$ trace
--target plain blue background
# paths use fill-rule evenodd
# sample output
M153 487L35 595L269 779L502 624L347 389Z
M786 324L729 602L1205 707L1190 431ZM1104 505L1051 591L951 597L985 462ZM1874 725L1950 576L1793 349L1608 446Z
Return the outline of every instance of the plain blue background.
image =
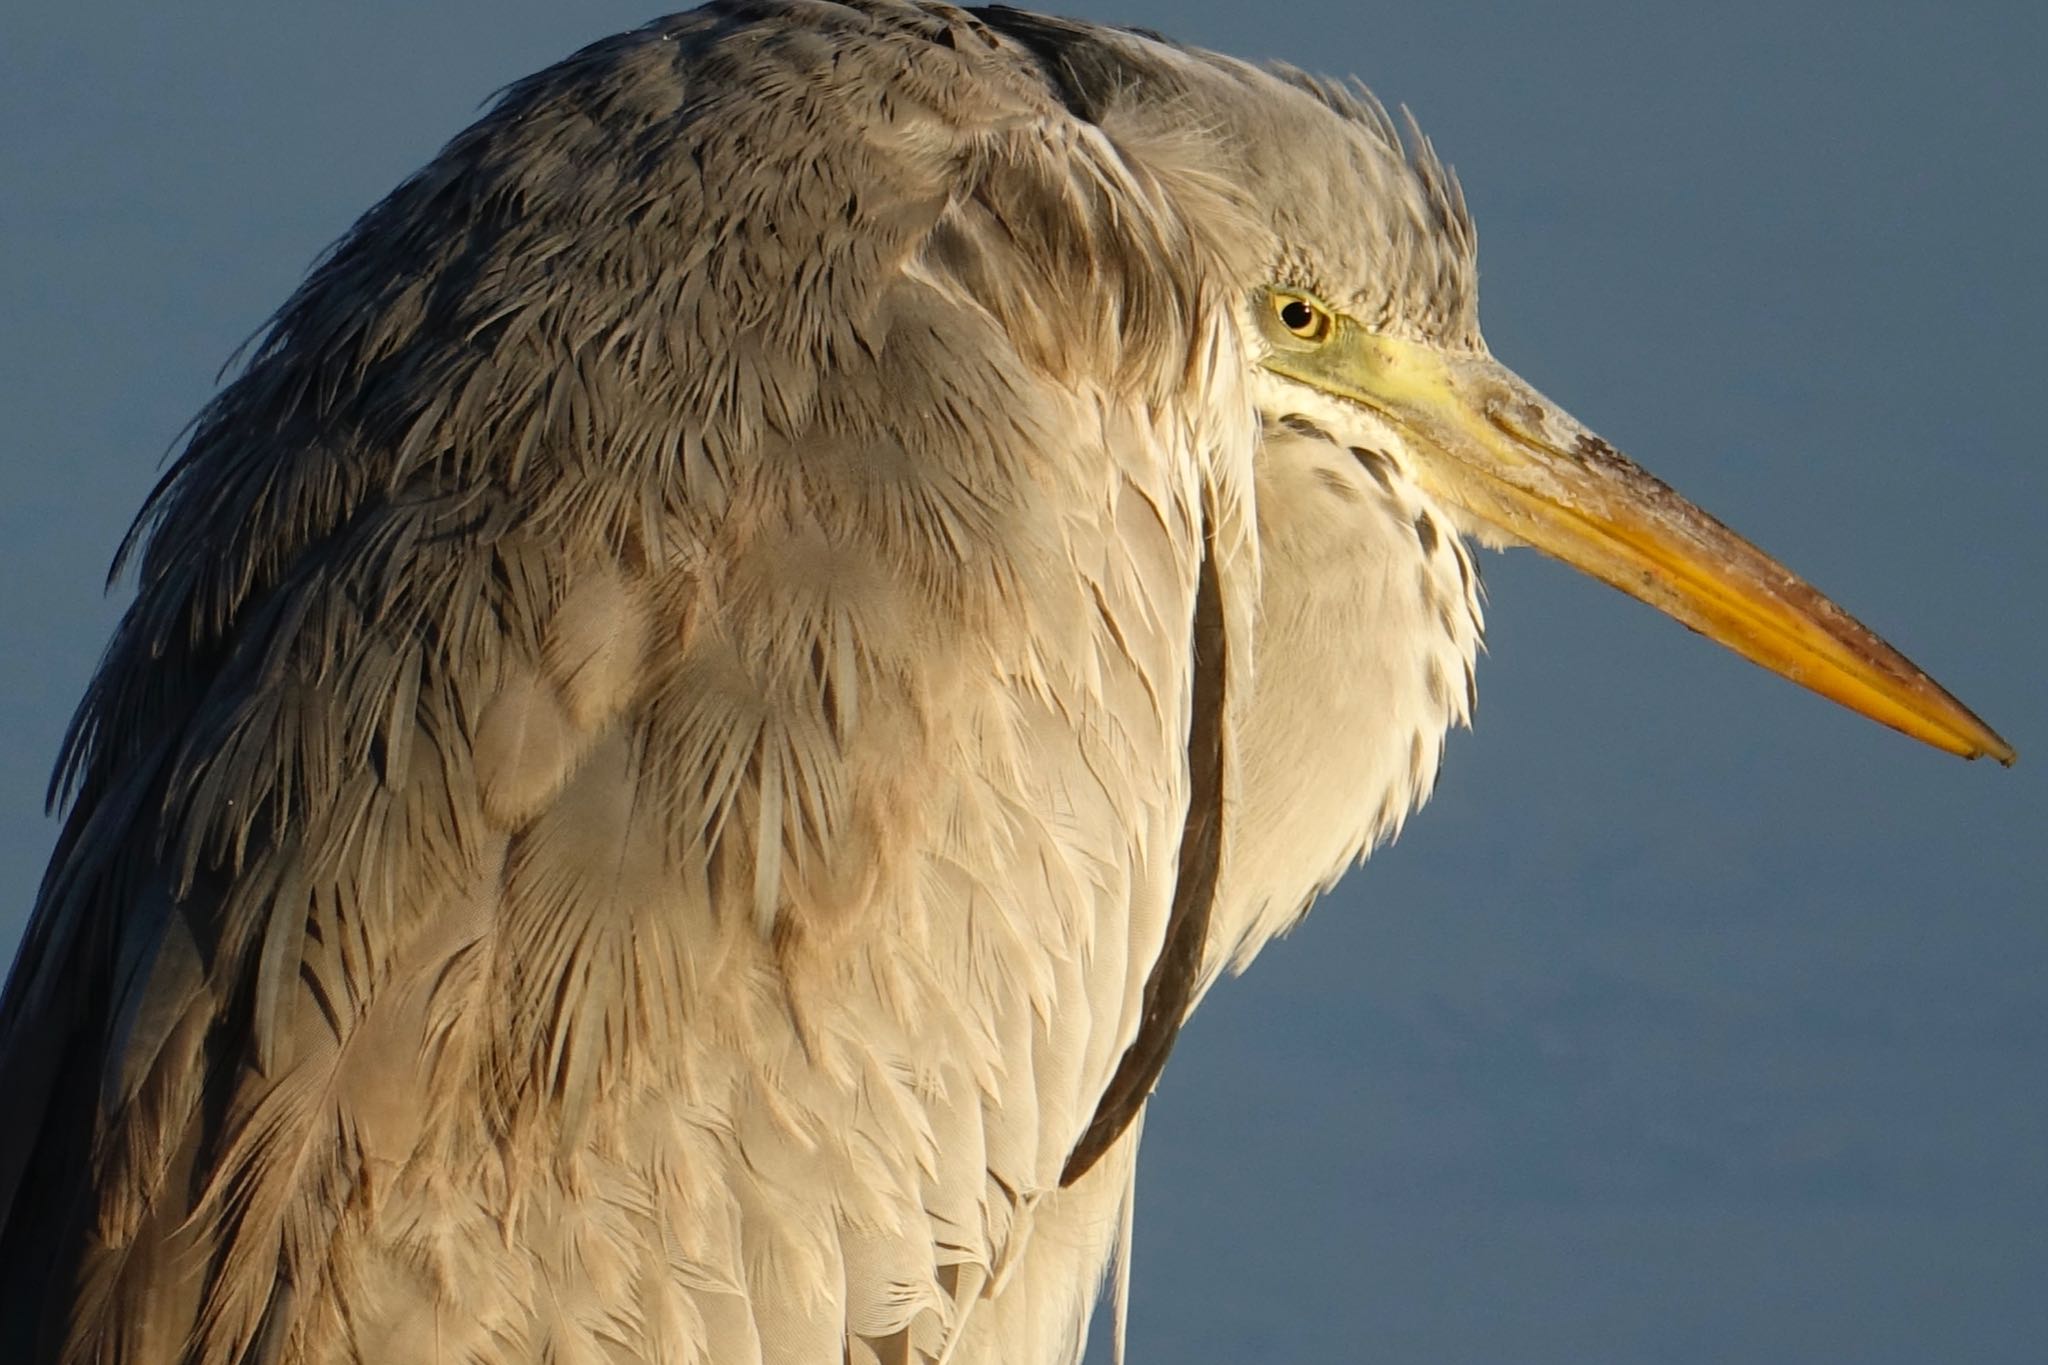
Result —
M1496 353L1579 416L1864 616L2000 727L2024 754L2013 773L1928 752L1747 667L1615 594L1527 554L1487 558L1492 628L1476 735L1456 737L1435 806L1193 1022L1154 1106L1141 1185L1134 1348L1139 1361L2042 1361L2048 1349L2048 875L2044 875L2043 412L2045 22L2041 5L1548 5L1509 15L1480 4L1127 4L1069 6L1236 53L1365 77L1389 102L1407 102L1463 177L1481 230L1485 327ZM116 613L98 589L107 559L175 434L213 389L215 371L351 219L470 119L492 89L653 11L621 3L9 5L0 22L0 951L17 933L54 834L39 797L60 732Z

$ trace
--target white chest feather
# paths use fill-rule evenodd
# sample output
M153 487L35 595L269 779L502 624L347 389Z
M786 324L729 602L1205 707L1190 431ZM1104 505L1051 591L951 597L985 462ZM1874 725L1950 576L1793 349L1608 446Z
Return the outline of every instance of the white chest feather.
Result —
M1448 728L1471 719L1474 663L1483 630L1480 585L1468 547L1387 454L1364 447L1348 448L1304 421L1269 427L1256 470L1263 581L1253 678L1232 704L1238 727L1239 801L1228 819L1225 867L1204 968L1209 980L1226 964L1240 969L1272 936L1287 929L1346 868L1392 836L1432 791Z

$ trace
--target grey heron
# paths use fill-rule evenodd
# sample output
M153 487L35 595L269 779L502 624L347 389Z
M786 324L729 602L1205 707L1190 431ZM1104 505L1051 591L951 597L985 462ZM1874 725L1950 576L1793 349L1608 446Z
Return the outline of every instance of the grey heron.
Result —
M1538 544L1890 723L1960 751L2009 752L1907 664L1629 466L1487 358L1475 326L1470 228L1449 174L1358 94L1108 31L934 8L731 5L600 46L526 84L360 226L291 303L151 505L139 594L67 753L74 813L7 1004L9 1327L63 1358L389 1360L589 1358L1053 1360L1070 1353L1126 1207L1138 1112L1188 1005L1227 960L1243 960L1428 792L1445 727L1464 715L1480 618L1463 537Z

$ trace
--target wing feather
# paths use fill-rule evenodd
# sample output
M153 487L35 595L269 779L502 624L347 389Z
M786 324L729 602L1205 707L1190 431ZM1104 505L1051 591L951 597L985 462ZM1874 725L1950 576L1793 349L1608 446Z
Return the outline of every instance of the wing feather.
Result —
M0 1347L27 1362L225 1365L401 1359L429 1340L447 1361L956 1359L981 1320L1053 1343L1081 1330L1136 1141L1107 1132L1114 1168L1061 1190L1061 1173L1165 989L1146 984L1168 939L1187 812L1199 564L1229 555L1251 434L1183 406L1188 375L1232 373L1228 295L1206 240L1153 178L1051 92L1034 62L957 10L875 4L721 4L597 46L528 81L364 219L320 264L213 406L137 523L138 593L74 726L57 779L76 803L0 1015L0 1075L22 1110L0 1146ZM1054 1257L1026 1263L1033 1227L1060 1229ZM1151 1076L1115 1090L1127 1123Z

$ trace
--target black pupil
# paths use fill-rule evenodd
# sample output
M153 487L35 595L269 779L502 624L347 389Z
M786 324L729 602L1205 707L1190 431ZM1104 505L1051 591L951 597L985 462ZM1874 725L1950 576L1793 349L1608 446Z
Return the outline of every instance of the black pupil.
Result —
M1291 330L1299 333L1310 330L1315 320L1315 315L1310 306L1301 300L1296 299L1288 301L1282 305L1279 315L1284 324Z

